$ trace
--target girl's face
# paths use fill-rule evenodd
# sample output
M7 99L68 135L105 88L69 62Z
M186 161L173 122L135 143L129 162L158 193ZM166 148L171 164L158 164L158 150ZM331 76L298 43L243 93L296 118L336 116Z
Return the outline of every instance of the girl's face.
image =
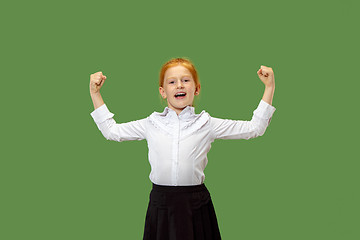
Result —
M160 93L164 99L167 99L168 107L173 110L178 114L187 106L191 106L194 100L194 96L199 94L200 86L198 88L195 86L195 82L189 70L181 65L177 65L179 66L172 67L166 70L164 77L164 81L163 86L159 88Z

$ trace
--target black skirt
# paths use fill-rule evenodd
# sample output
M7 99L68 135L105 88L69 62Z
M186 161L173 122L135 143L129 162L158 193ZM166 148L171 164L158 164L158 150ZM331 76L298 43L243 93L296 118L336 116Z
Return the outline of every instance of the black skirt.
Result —
M164 186L153 184L153 188L150 194L150 198L145 221L144 240L217 240L221 239L220 233L214 208L211 199L210 194L204 184L193 186Z

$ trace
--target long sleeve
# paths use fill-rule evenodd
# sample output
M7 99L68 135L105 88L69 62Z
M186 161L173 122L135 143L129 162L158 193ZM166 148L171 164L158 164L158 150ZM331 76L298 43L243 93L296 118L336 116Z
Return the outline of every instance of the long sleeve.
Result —
M232 120L215 118L211 117L210 122L214 140L215 139L248 139L257 137L263 135L265 131L271 120L271 118L276 108L261 100L257 108L253 113L252 121Z
M94 120L98 128L106 139L120 142L125 141L138 140L142 140L146 138L146 118L138 120L125 123L116 123L113 118L114 114L110 112L105 104L96 109L90 114Z

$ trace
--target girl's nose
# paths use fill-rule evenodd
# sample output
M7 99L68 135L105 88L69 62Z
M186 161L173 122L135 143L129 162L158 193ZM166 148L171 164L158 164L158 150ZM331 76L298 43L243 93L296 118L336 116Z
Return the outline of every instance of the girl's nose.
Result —
M184 87L183 86L183 82L182 81L178 81L177 83L177 87L180 88Z

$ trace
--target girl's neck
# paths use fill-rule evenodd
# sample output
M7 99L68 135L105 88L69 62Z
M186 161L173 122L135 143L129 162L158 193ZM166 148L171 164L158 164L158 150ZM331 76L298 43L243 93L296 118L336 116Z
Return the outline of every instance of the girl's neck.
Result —
M168 108L169 108L176 112L177 115L181 114L182 111L188 107L193 107L189 105L188 106L184 106L186 107L179 109L181 108L175 108L171 106L168 106Z

